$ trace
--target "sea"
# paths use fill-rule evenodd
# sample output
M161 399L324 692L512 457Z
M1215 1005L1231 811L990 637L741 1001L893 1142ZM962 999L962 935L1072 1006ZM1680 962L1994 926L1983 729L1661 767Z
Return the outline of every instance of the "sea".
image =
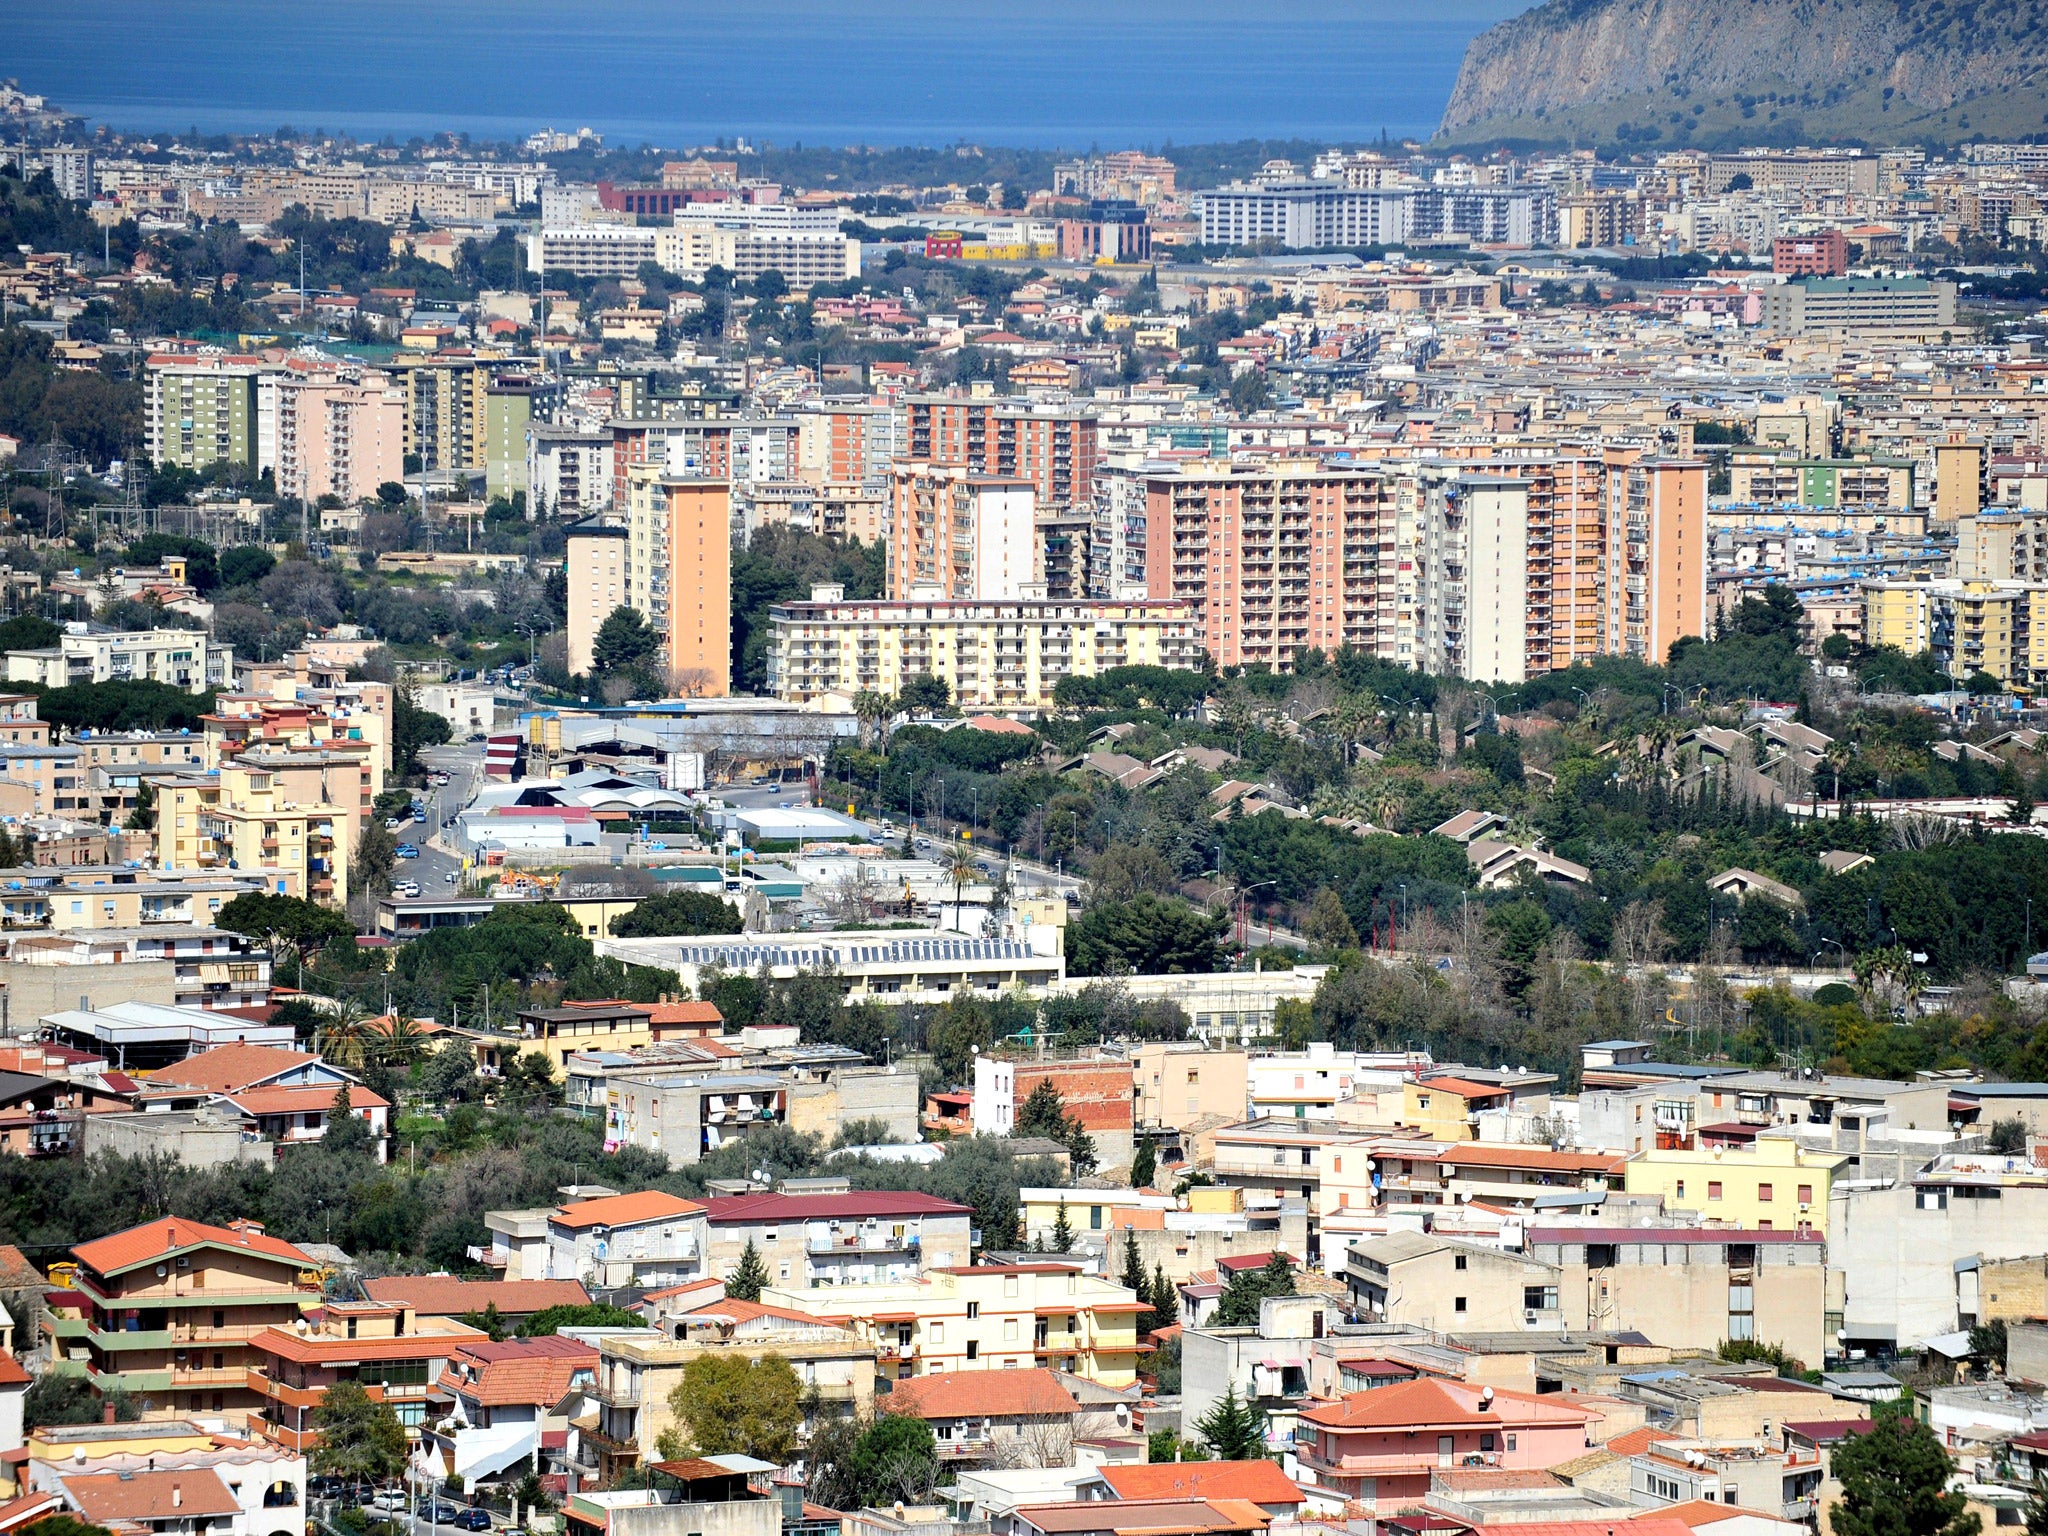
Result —
M95 123L126 131L266 132L284 126L398 141L450 131L490 141L589 126L617 145L689 146L741 139L783 147L983 144L1076 151L1287 138L1351 142L1433 133L1470 38L1531 0L282 0L0 0L0 74Z

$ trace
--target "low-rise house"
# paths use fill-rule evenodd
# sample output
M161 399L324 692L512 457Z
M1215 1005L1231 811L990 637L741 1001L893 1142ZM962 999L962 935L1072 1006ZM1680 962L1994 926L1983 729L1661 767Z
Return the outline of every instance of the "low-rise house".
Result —
M1169 1530L1177 1536L1258 1536L1271 1522L1257 1506L1238 1500L1167 1499L1163 1500L1096 1500L1018 1507L1010 1518L1010 1536L1143 1536Z
M1432 1473L1439 1468L1470 1466L1544 1470L1582 1454L1588 1448L1588 1427L1599 1415L1559 1398L1436 1379L1419 1380L1348 1395L1336 1403L1317 1406L1302 1412L1294 1443L1304 1485L1376 1508L1415 1503L1428 1493Z
M1368 1321L1414 1325L1444 1331L1562 1330L1566 1325L1561 1307L1559 1266L1529 1256L1422 1233L1396 1232L1353 1245L1349 1253L1345 1276L1352 1305Z
M387 1403L414 1436L427 1421L436 1386L460 1350L488 1339L481 1331L447 1318L420 1318L405 1307L375 1303L327 1303L315 1328L272 1327L252 1337L248 1346L253 1362L246 1372L247 1383L262 1405L250 1428L274 1443L304 1454L318 1443L317 1412L329 1388L341 1381L358 1382L373 1401Z
M1713 896L1728 896L1740 902L1754 895L1764 896L1786 907L1803 906L1803 897L1798 890L1772 878L1744 868L1734 867L1709 878L1704 882Z
M684 1283L705 1274L706 1223L703 1205L658 1191L651 1190L576 1201L547 1217L549 1279L576 1279L603 1288L631 1285L656 1286Z
M708 1242L708 1274L731 1276L751 1241L776 1285L829 1286L913 1279L926 1268L945 1268L971 1259L972 1208L919 1193L903 1191L866 1191L837 1194L754 1194L708 1199L704 1205Z
M390 1102L362 1085L361 1080L311 1053L238 1043L203 1051L155 1072L141 1093L142 1108L152 1111L188 1111L204 1107L243 1118L258 1135L280 1147L322 1139L343 1091L348 1092L349 1112L368 1126L379 1162L387 1159Z
M888 1398L889 1413L922 1419L931 1426L942 1461L989 1462L999 1465L1049 1467L1069 1465L1074 1457L1075 1421L1080 1405L1054 1372L1040 1368L984 1372L965 1372L923 1376L899 1384Z
M552 1336L466 1343L452 1356L436 1385L454 1404L447 1416L423 1429L423 1447L439 1454L444 1469L472 1489L478 1479L500 1473L524 1460L540 1466L546 1437L552 1434L566 1440L568 1419L556 1410L567 1399L595 1387L599 1355L595 1347L574 1337Z
M783 1506L781 1500L752 1487L749 1474L703 1458L676 1462L655 1462L647 1468L647 1487L633 1490L580 1491L569 1496L562 1508L571 1536L783 1536Z
M57 1494L85 1520L136 1536L145 1531L177 1536L204 1531L210 1536L305 1536L307 1507L305 1458L258 1439L222 1437L187 1419L161 1421L41 1427L29 1438L19 1476L25 1492Z
M1273 1460L1249 1461L1192 1461L1152 1464L1101 1466L1090 1480L1079 1485L1078 1496L1083 1499L1107 1498L1122 1501L1193 1499L1241 1501L1257 1505L1269 1518L1286 1521L1298 1517L1307 1501L1302 1491Z
M384 1304L408 1307L420 1317L461 1317L494 1309L507 1328L514 1327L536 1313L558 1306L584 1306L592 1300L584 1286L576 1280L464 1280L445 1274L426 1275L398 1275L364 1279L363 1288L368 1299Z

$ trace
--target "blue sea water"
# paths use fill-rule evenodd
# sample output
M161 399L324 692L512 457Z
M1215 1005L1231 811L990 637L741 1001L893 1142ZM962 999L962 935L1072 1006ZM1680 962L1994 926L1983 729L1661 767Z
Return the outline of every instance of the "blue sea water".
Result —
M617 143L693 144L738 135L774 143L939 145L957 142L1080 149L1294 137L1346 141L1434 131L1469 38L1531 0L802 0L65 0L0 0L0 73L95 121L123 130L267 131L286 123L373 138L457 131L493 140L588 125Z

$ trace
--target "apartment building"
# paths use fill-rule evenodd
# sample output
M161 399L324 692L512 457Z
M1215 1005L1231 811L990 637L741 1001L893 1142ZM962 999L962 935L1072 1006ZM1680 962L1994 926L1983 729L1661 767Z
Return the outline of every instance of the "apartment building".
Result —
M1401 1231L1359 1242L1350 1247L1343 1272L1350 1304L1366 1321L1416 1326L1440 1332L1512 1332L1520 1330L1562 1331L1567 1325L1561 1308L1558 1266L1528 1255L1426 1233Z
M887 569L888 597L899 603L917 596L962 601L1001 601L1024 597L1037 580L1035 552L1035 492L1029 479L977 474L961 466L896 463L889 468L891 501Z
M206 777L164 779L159 784L157 859L162 868L204 870L231 867L239 871L261 872L273 891L343 908L347 902L351 820L360 818L360 804L293 798L306 792L296 775L279 773L252 761L234 760Z
M1078 1122L1095 1141L1098 1158L1105 1169L1128 1168L1134 1148L1134 1073L1130 1062L1105 1059L1062 1061L1015 1060L985 1052L975 1057L973 1121L976 1134L1014 1135L1017 1112L1043 1084L1058 1092L1065 1114Z
M778 272L793 289L804 289L816 284L836 284L861 276L861 242L829 230L747 228L690 219L688 213L679 213L674 231L661 244L659 259L666 270L696 281L713 267L723 268L738 280L751 282L769 271Z
M1810 458L1792 454L1750 450L1732 454L1729 469L1731 500L1771 507L1910 514L1915 508L1916 461L1896 458Z
M1937 340L1957 325L1957 284L1913 278L1817 278L1764 289L1764 324L1767 329L1788 335L1820 335L1853 340Z
M771 1353L789 1362L807 1395L814 1395L826 1413L867 1418L874 1410L878 1349L851 1327L784 1307L716 1297L665 1321L674 1336L653 1332L617 1332L598 1338L597 1425L582 1432L586 1450L593 1451L603 1481L610 1482L623 1470L658 1460L658 1441L676 1426L670 1398L690 1362L704 1358L760 1358Z
M62 635L52 648L6 652L7 681L57 688L91 683L153 681L196 694L232 683L233 659L231 649L212 640L202 631L175 629L122 632L95 630L79 624Z
M1812 1150L1781 1133L1758 1136L1749 1150L1711 1145L1695 1148L1648 1148L1631 1156L1624 1167L1624 1188L1629 1195L1660 1197L1666 1212L1690 1212L1705 1220L1747 1229L1806 1232L1827 1236L1830 1189L1837 1171L1853 1154Z
M147 1404L146 1417L160 1419L196 1411L246 1416L260 1405L247 1377L255 1335L275 1326L290 1328L322 1300L313 1260L297 1247L265 1234L260 1223L239 1220L223 1228L172 1216L74 1247L78 1267L69 1294L52 1293L43 1326L50 1340L54 1371L82 1375L102 1394L118 1389Z
M18 1450L25 1458L12 1469L17 1485L16 1518L31 1524L45 1514L75 1511L78 1521L133 1533L205 1531L211 1536L305 1536L306 1512L306 1459L262 1441L223 1436L188 1418L144 1422L37 1426Z
M201 472L218 463L244 466L253 474L257 464L258 378L270 368L260 358L219 354L158 354L148 360L144 377L144 449L152 463Z
M1249 1057L1243 1050L1209 1049L1196 1042L1141 1042L1131 1047L1134 1122L1139 1132L1180 1129L1211 1116L1232 1123L1245 1117L1249 1082Z
M1914 644L1913 654L1931 652L1937 665L1958 684L1983 671L2004 687L2026 692L2048 676L2048 582L1964 580L1950 578L1926 582L1865 581L1861 585L1864 641L1871 646Z
M568 516L580 513L598 513L610 509L612 484L612 433L585 431L570 427L531 425L527 430L526 484L529 492L529 504L537 516Z
M588 522L573 524L566 532L565 547L567 606L567 669L576 676L587 676L592 668L596 635L612 612L622 606L630 606L631 587L628 579L630 535L626 526Z
M1245 462L1210 460L1146 478L1146 593L1188 604L1203 645L1220 667L1255 663L1286 671L1302 648L1333 650L1348 643L1380 654L1383 585L1391 597L1392 560L1382 576L1381 551L1393 543L1387 480L1375 470L1328 467L1310 459Z
M1195 194L1194 205L1204 244L1315 249L1395 244L1431 236L1463 237L1473 243L1525 247L1546 242L1560 218L1559 202L1548 187L1415 186L1353 185L1335 178L1262 179Z
M1701 461L1645 458L1633 461L1609 477L1611 566L1607 592L1609 635L1617 640L1610 648L1654 666L1663 664L1673 643L1684 636L1706 637L1708 630L1706 578L1708 545L1707 466Z
M1066 676L1090 676L1131 664L1189 670L1199 665L1203 643L1185 602L1135 598L1067 603L1028 599L1012 601L845 601L838 587L820 587L808 603L781 604L772 609L767 672L768 690L781 700L809 704L825 696L869 689L893 691L911 676L927 675L945 680L957 705L967 708L1033 713L1053 707L1057 684Z
M800 407L796 414L798 429L796 474L817 486L863 484L886 480L892 461L901 456L906 446L903 414L889 405L827 401Z
M1093 415L1029 407L994 400L931 396L911 398L905 402L904 457L919 463L961 466L981 475L1030 481L1039 505L1051 510L1089 503L1093 495L1094 478L1100 455L1097 420Z
M311 504L331 495L348 505L374 495L380 484L403 481L408 429L407 392L385 372L336 369L282 374L264 379L259 426L259 461L274 470L278 492Z
M630 502L629 473L637 466L646 466L685 479L746 479L735 471L733 425L729 421L657 417L616 419L612 423L612 512L622 515ZM622 384L621 395L634 392Z
M1135 1319L1144 1306L1129 1290L1066 1265L1046 1263L934 1269L917 1281L838 1286L815 1290L776 1286L764 1291L762 1302L814 1317L844 1319L859 1339L875 1348L880 1373L900 1379L952 1372L1043 1366L1068 1372L1115 1389L1134 1383L1138 1353Z
M411 1307L397 1303L329 1301L304 1323L273 1325L254 1334L247 1343L246 1392L256 1403L248 1424L255 1434L290 1451L309 1455L320 1442L317 1414L330 1388L341 1381L357 1382L372 1401L389 1406L414 1441L430 1416L440 1380L465 1348L487 1342L485 1333L448 1317L419 1316Z
M684 479L650 466L634 466L627 472L625 581L629 605L649 621L663 642L662 658L671 690L690 697L727 695L731 686L731 483L723 479Z
M489 365L476 359L412 358L394 358L390 373L403 394L404 412L403 454L417 457L425 471L487 468L492 377Z
M752 1194L707 1199L709 1275L724 1279L734 1272L750 1242L767 1268L773 1284L795 1288L814 1288L913 1280L923 1271L971 1261L973 1208L915 1192L875 1191L838 1194Z

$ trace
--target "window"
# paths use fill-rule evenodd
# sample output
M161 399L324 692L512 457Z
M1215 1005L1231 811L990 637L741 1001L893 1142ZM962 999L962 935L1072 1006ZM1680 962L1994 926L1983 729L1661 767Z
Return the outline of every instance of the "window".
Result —
M1454 1269L1457 1271L1466 1271L1468 1262L1467 1256L1463 1254L1458 1254L1454 1256Z
M935 1321L929 1325L928 1331L931 1343L936 1344L943 1342L943 1323Z
M1467 1312L1467 1298L1463 1296L1458 1296L1454 1298L1454 1311L1461 1314Z
M1721 1181L1710 1181L1708 1185L1708 1201L1720 1201L1723 1196L1723 1185Z
M1558 1305L1558 1288L1554 1286L1524 1286L1523 1291L1523 1305L1526 1310L1555 1310Z
M965 1357L969 1360L974 1360L978 1358L978 1340L967 1340L965 1346Z
M1797 1195L1798 1202L1803 1205L1810 1205L1813 1200L1813 1186L1803 1184L1798 1186Z
M1014 1274L1004 1277L1003 1293L1005 1298L1014 1298L1018 1296L1018 1279Z
M1684 1198L1686 1191L1685 1181L1681 1179L1676 1181L1676 1186L1675 1193L1677 1198Z
M1758 1184L1757 1200L1761 1203L1770 1203L1773 1199L1773 1186L1768 1183Z
M1517 1434L1514 1432L1508 1432L1505 1436L1505 1449L1511 1453L1517 1449Z
M1005 1343L1015 1343L1018 1338L1018 1320L1012 1317L1004 1319L1003 1331L1003 1338Z
M1479 1448L1482 1453L1490 1453L1496 1449L1496 1436L1489 1432L1480 1434L1479 1443Z
M977 1319L980 1315L979 1301L969 1301L966 1305L966 1315L969 1320Z

